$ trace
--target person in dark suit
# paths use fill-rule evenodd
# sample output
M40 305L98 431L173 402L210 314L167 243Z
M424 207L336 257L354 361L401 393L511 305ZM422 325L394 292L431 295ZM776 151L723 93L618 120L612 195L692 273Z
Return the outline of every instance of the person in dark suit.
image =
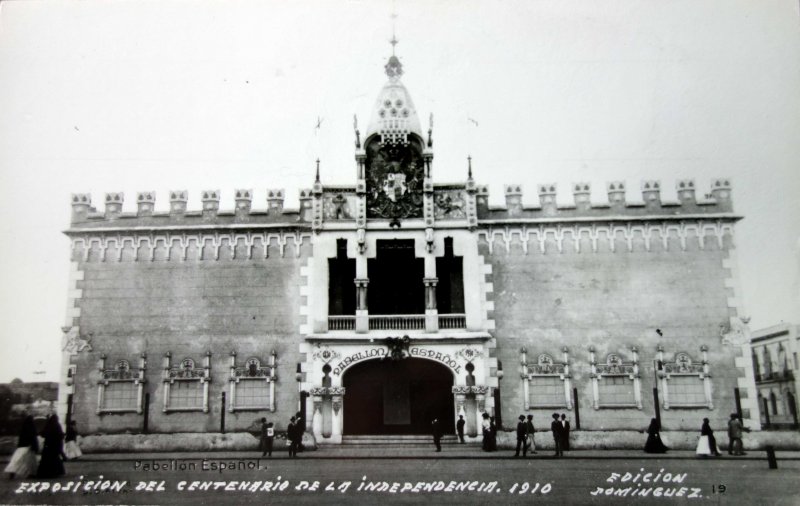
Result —
M570 424L566 417L566 415L562 413L561 415L562 433L562 444L561 449L568 451L570 448L569 440L570 428Z
M518 419L518 423L516 431L517 440L516 447L516 451L514 457L519 457L520 447L522 447L522 453L523 457L526 457L527 451L527 426L524 415L520 415Z
M561 447L563 439L562 433L563 431L563 426L560 421L557 413L552 414L553 420L551 423L551 432L552 430L555 446L555 457L563 456L563 451Z
M286 436L289 443L289 457L297 457L297 439L296 435L297 429L297 423L294 415L290 420L290 421L287 427L287 434Z
M534 438L535 429L533 423L533 415L528 414L526 423L527 431L527 442L528 448L532 454L537 454L536 450Z
M62 458L63 454L63 447L64 433L58 419L57 415L53 414L48 419L42 433L44 440L42 451L37 474L38 478L54 478L65 475L65 471Z
M297 452L303 452L305 449L302 442L303 435L305 431L305 420L302 414L302 412L298 411L295 416L296 424L295 428L296 432L295 435L297 439Z
M441 426L437 418L434 418L432 422L432 433L434 441L436 448L436 452L441 452L441 443L442 431Z
M464 437L464 433L465 421L463 415L459 415L459 419L456 424L457 432L461 444L465 443Z

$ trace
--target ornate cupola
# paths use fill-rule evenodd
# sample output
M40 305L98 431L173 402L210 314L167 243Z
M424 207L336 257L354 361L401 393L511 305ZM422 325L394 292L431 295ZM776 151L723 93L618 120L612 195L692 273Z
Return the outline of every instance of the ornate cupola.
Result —
M385 71L389 79L380 92L375 103L365 139L369 140L371 136L378 135L381 144L408 144L411 140L411 135L415 134L420 140L424 137L418 116L410 95L400 80L403 73L402 65L398 57L393 53L385 66Z
M392 54L384 67L388 80L378 95L365 136L364 149L361 160L365 185L367 218L390 219L393 226L400 226L400 219L423 218L423 194L426 187L430 185L430 164L433 154L426 146L418 115L408 92L400 80L404 68L395 53L397 39L392 37Z

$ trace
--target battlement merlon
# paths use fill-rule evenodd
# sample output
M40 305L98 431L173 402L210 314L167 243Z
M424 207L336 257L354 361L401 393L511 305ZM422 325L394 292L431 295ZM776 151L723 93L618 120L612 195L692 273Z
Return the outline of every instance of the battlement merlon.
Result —
M730 179L720 178L711 180L710 193L697 200L695 180L683 179L675 181L677 200L671 202L661 199L661 182L656 180L641 181L641 201L626 201L627 187L625 181L611 181L606 184L607 202L591 202L591 183L579 182L569 185L574 204L558 205L558 184L550 183L537 185L539 205L523 206L523 185L513 184L504 186L505 206L489 206L489 187L472 182L434 183L432 187L437 218L451 221L449 225L456 225L465 206L474 206L470 212L471 227L485 222L524 220L600 220L610 218L689 218L723 216L733 218ZM123 212L124 194L120 192L105 194L103 212L93 208L91 194L71 194L72 223L74 229L97 228L125 229L130 228L195 227L212 228L216 226L239 225L306 227L313 225L315 230L322 229L325 222L345 223L354 220L358 190L357 185L325 185L315 183L313 188L299 190L298 208L284 208L285 189L267 189L266 209L253 209L253 189L237 189L234 193L235 205L233 210L220 210L220 190L201 191L202 208L197 210L187 210L188 194L186 190L169 191L169 211L155 212L156 192L137 192L135 212Z

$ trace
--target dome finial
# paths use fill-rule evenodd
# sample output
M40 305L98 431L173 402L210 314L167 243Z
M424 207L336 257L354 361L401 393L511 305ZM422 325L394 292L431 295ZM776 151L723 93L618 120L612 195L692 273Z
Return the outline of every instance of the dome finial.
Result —
M392 56L395 56L395 45L399 42L396 36L396 20L398 16L395 11L395 7L393 4L393 11L391 15L392 21L392 39L389 41L392 46Z
M389 41L392 46L392 53L385 67L385 72L390 79L398 79L403 74L402 65L395 53L395 49L398 42L395 31L395 22L397 15L394 11L391 15L392 21L392 39Z

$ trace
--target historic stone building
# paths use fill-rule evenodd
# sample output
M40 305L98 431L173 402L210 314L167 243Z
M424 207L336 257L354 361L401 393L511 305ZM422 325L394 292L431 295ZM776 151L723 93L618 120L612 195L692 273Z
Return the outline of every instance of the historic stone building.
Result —
M152 432L218 431L223 417L228 430L243 430L264 415L281 429L298 409L305 410L307 426L321 441L340 442L344 434L426 434L435 416L451 431L459 414L466 416L468 433L475 434L484 411L510 423L520 413L534 413L536 424L545 425L553 411L564 412L584 430L644 428L655 412L653 388L657 388L664 428L698 430L704 416L719 426L736 407L735 388L746 420L758 420L750 355L742 353L734 238L735 222L728 179L714 179L709 194L698 198L693 180L677 181L678 202L662 201L660 181L643 181L640 200L629 201L626 181L607 183L608 202L591 202L589 183L571 184L574 205L557 205L555 184L538 185L539 206L523 206L520 185L505 185L505 207L488 206L488 189L474 180L471 166L465 162L463 183L436 184L432 129L425 130L401 76L401 62L392 55L385 68L389 80L378 95L367 130L355 133L354 179L346 185L324 185L318 172L312 188L300 192L299 209L284 208L284 190L268 190L266 210L253 207L253 190L236 189L234 210L219 210L220 190L202 191L202 210L188 210L186 191L169 192L170 212L154 212L155 196L151 191L136 194L136 213L122 212L123 194L106 193L104 211L96 211L88 194L73 194L70 229L72 273L64 345L61 408L89 432L140 431L146 419Z
M798 418L797 393L800 389L800 377L798 363L798 354L800 350L800 326L787 323L783 323L753 332L751 342L753 367L762 426L775 428L798 427Z

